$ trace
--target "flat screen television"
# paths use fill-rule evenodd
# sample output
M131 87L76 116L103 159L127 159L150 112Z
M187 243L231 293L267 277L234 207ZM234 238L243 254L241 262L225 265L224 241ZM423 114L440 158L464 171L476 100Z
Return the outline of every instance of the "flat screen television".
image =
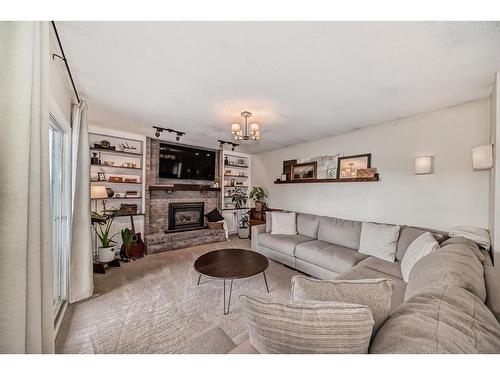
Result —
M216 153L213 151L188 147L184 146L161 143L159 154L159 178L182 179L206 180L213 181L215 176L215 169Z

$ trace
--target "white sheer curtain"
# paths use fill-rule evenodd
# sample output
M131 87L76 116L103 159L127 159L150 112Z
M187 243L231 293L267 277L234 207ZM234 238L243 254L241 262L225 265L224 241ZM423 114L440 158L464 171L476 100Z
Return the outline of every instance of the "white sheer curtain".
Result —
M93 270L92 247L92 238L90 220L90 168L88 135L87 116L87 107L85 102L73 105L72 117L71 121L72 125L72 197L73 201L72 220L72 234L69 277L69 302L72 303L90 297L93 292Z
M0 211L0 237L2 241L0 263L0 353L52 353L54 349L54 321L52 301L52 287L51 221L49 196L48 91L49 31L48 22L0 22Z

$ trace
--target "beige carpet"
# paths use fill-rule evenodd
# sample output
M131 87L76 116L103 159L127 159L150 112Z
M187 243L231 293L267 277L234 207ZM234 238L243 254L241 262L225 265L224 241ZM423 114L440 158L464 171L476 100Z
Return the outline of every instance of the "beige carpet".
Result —
M122 267L109 269L104 276L95 274L95 294L93 298L76 304L70 305L63 320L56 342L56 353L181 353L186 352L190 342L214 327L220 327L231 339L245 331L238 296L244 293L267 294L262 274L246 279L235 281L233 285L233 297L231 303L231 314L223 316L223 281L202 277L200 286L196 286L198 274L193 269L194 260L202 254L215 249L232 247L249 248L251 242L247 240L233 239L230 241L172 251L149 256L127 264L122 263ZM278 263L272 261L266 273L270 290L270 296L277 299L289 300L291 287L290 280L296 272Z

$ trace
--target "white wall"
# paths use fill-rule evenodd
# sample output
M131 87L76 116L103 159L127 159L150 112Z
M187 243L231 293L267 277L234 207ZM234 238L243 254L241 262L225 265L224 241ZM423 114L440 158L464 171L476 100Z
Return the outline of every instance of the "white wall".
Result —
M252 155L252 178L254 186L263 186L269 194L269 206L273 207L351 219L415 225L444 230L456 225L469 225L488 228L489 182L489 171L472 171L471 148L477 145L489 143L490 133L490 100L487 98L458 106L369 127L339 135L276 150ZM281 175L283 160L307 157L343 151L344 155L367 153L372 153L372 166L377 168L380 174L380 182L358 183L294 184L276 185L272 182ZM414 175L414 156L434 155L434 173L430 175Z
M61 53L52 27L50 27L50 40L49 48L50 52L49 75L49 81L50 93L54 102L57 106L59 111L64 117L65 122L70 123L72 103L74 95L70 81L63 60L58 58L52 59L52 55L55 54L61 55Z

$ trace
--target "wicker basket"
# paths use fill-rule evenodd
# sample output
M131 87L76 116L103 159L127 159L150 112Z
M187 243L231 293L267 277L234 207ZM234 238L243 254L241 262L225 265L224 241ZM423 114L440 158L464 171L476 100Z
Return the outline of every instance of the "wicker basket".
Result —
M212 230L218 230L223 229L223 223L221 222L208 222L208 228Z

